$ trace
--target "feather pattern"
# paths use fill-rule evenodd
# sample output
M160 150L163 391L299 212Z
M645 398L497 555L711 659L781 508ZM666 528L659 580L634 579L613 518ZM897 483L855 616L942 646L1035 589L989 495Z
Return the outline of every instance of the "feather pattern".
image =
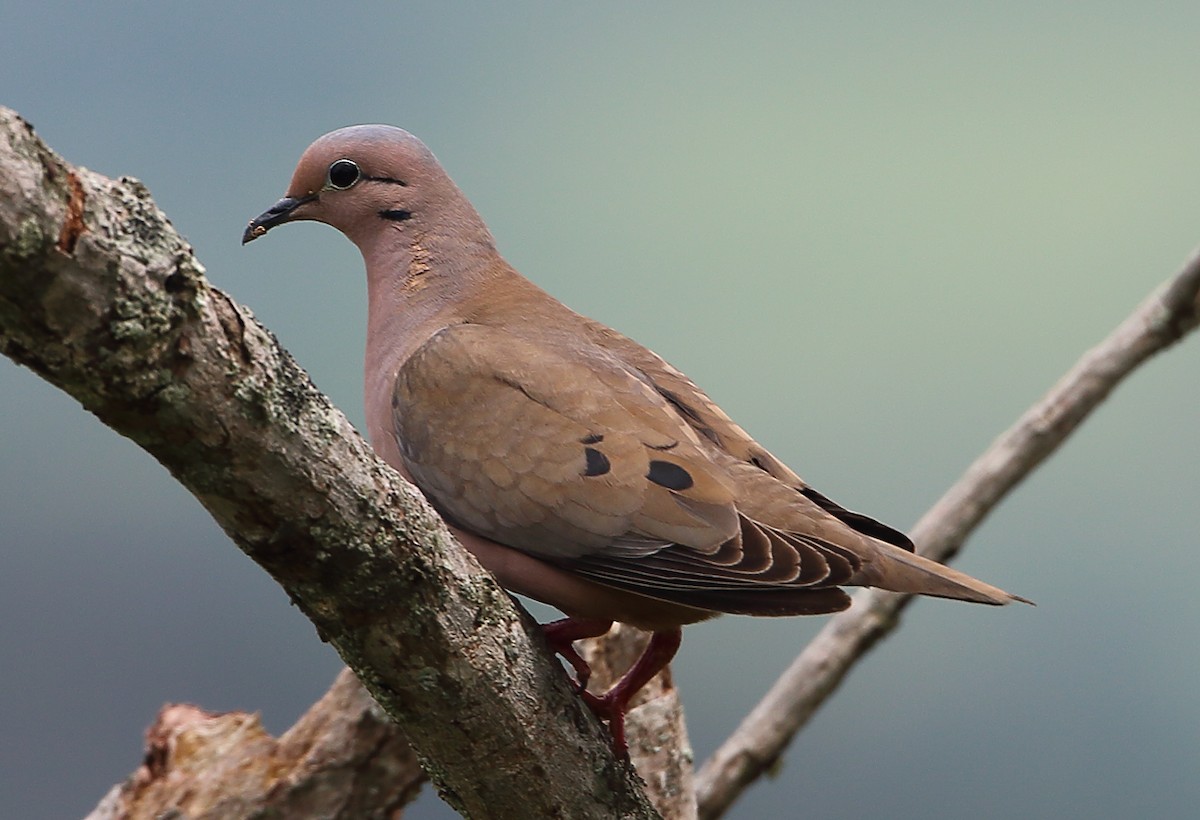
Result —
M788 614L843 607L843 598L823 591L854 582L881 547L871 533L891 530L838 506L815 491L752 440L685 377L652 354L635 356L637 368L598 344L565 348L552 337L537 339L488 324L485 316L440 328L399 369L393 395L393 426L406 467L440 512L456 523L605 585L701 609ZM623 338L604 328L594 338L625 354ZM504 436L488 435L484 428L505 430Z
M575 313L520 275L500 255L480 216L421 142L401 129L372 125L341 129L314 142L301 159L285 197L249 224L242 239L249 242L285 221L323 220L346 234L363 252L369 285L365 404L369 437L381 455L415 482L501 582L574 613L670 627L723 611L773 614L830 611L846 605L838 585L864 585L999 604L1015 597L913 553L911 540L891 527L841 506L817 491L747 434L686 376L646 348L598 322ZM650 606L663 600L680 608Z

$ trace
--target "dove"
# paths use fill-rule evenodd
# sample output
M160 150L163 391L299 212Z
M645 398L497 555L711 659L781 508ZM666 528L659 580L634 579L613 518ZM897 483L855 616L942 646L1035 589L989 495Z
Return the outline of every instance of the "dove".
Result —
M480 215L421 141L399 127L360 124L324 134L303 152L284 197L246 226L243 245L288 222L318 221L336 228L358 247L365 263L368 291L364 394L367 436L380 457L419 488L460 541L505 588L556 607L568 617L543 626L548 645L572 667L577 688L596 715L608 722L616 751L625 752L624 719L632 696L672 659L681 642L681 627L725 613L758 616L816 615L844 610L851 602L844 586L862 586L997 605L1026 600L916 554L907 535L828 499L752 438L686 376L647 348L564 305L507 264ZM607 693L587 691L589 669L572 642L605 634L616 620L651 632L644 653Z

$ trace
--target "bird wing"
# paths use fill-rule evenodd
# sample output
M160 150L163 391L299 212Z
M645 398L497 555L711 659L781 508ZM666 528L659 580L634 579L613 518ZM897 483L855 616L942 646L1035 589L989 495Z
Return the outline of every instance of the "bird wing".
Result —
M718 611L776 614L826 612L846 607L849 598L834 586L849 579L861 565L854 551L825 536L851 532L793 490L755 467L751 482L771 490L761 499L739 499L744 463L713 450L673 403L642 373L596 345L571 348L482 324L455 324L438 331L398 371L393 396L393 427L406 468L440 512L461 527L570 569L599 582L666 600ZM756 520L753 511L769 512L785 495L801 510L777 525Z
M711 447L761 471L802 495L818 507L855 531L912 552L915 547L907 535L872 518L841 506L812 487L738 425L689 378L653 352L625 336L598 322L585 320L587 333L597 345L609 350L644 374L654 388L704 440ZM783 497L784 504L780 512L795 503L790 493Z

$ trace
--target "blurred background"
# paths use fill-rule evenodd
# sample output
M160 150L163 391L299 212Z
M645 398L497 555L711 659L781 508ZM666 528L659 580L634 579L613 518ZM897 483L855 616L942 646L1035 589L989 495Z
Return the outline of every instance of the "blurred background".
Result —
M242 227L283 193L298 155L314 137L344 124L397 123L422 137L484 215L509 261L568 304L633 336L690 374L748 430L831 498L908 528L985 446L1200 245L1196 3L831 4L607 3L588 8L517 1L506 3L11 4L0 16L0 103L18 109L65 158L108 175L142 178L221 288L251 308L359 427L365 288L358 251L326 226L293 225L243 250ZM1200 492L1200 338L1146 365L979 529L957 566L1039 603L1001 610L925 600L908 610L902 630L872 653L789 749L776 777L747 792L733 818L1184 817L1200 806L1200 676L1197 515ZM278 587L242 554L160 466L38 378L0 359L0 818L80 817L139 763L143 731L164 701L260 712L270 731L284 731L330 684L340 664ZM825 620L728 618L689 629L676 669L698 762L705 759ZM408 817L452 817L428 789Z

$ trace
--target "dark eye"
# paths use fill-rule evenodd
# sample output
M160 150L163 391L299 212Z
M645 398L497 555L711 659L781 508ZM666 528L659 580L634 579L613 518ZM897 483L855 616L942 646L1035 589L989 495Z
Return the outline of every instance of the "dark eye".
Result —
M347 159L340 159L331 164L328 171L328 183L333 189L344 190L354 185L361 177L361 171L356 163Z

